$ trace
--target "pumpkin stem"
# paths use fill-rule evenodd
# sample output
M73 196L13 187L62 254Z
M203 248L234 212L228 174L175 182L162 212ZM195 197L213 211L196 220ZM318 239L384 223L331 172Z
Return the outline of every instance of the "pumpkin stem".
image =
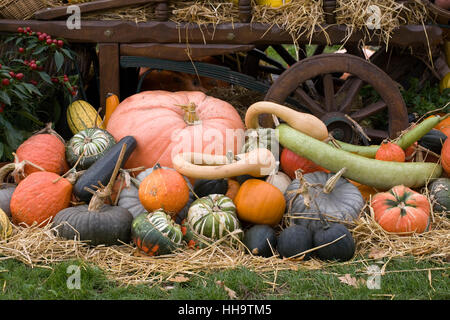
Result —
M15 170L16 164L14 163L10 163L5 165L0 169L0 183L4 183L6 178L8 175L10 173Z
M110 197L112 193L112 189L121 165L124 157L127 146L127 144L123 144L119 157L117 161L112 175L106 187L103 186L97 190L93 193L94 195L91 200L88 207L88 211L98 211L104 204L104 199ZM85 190L86 190L92 193L93 190L85 186Z
M347 170L345 167L340 170L334 175L330 178L329 178L324 187L323 190L324 193L327 194L331 192L332 192L338 181L345 172Z
M48 123L47 123L45 127L42 129L34 133L33 135L44 134L50 134L55 136L65 144L65 140L54 130L53 130L51 121Z
M182 108L185 112L184 117L184 121L189 125L195 125L200 123L201 122L196 112L196 104L192 102L191 102L187 105L176 105Z

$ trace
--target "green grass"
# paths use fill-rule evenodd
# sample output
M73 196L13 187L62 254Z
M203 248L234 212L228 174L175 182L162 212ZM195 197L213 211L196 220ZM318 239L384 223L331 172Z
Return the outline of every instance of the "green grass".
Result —
M227 292L217 281L221 281L228 288L235 291L238 300L273 300L277 299L288 300L313 299L338 300L397 299L401 300L414 299L423 300L450 299L448 264L442 265L427 261L416 263L413 258L390 260L386 268L386 274L381 277L381 288L376 290L368 289L364 282L367 278L366 265L359 263L329 267L323 270L307 270L271 272L264 274L259 274L241 267L211 274L201 274L197 276L191 276L189 281L181 283L168 282L152 286L147 284L125 286L107 279L106 273L95 266L86 264L80 261L69 261L53 265L49 268L36 267L31 268L18 261L10 260L0 261L0 299L9 300L80 300L100 300L104 299L113 300L226 300L230 298ZM80 289L68 289L67 282L69 275L67 268L71 265L81 266ZM354 278L364 280L358 288L341 282L338 277L349 274ZM431 285L428 277L431 272Z

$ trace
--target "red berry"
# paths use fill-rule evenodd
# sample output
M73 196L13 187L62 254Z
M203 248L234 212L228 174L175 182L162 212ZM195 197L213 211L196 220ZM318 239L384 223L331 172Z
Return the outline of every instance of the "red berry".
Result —
M30 64L30 68L33 70L36 70L37 69L37 65L35 63L31 63L33 64Z
M24 74L23 73L20 73L16 74L15 78L19 80L22 80L24 76Z
M2 102L0 105L0 113L3 113L5 106L4 102L3 104Z
M5 86L8 86L10 84L10 80L5 78L5 79L2 80L2 84Z
M57 44L58 40L57 39L53 39L53 43Z
M71 92L72 96L74 96L78 93L75 91L73 91Z
M23 64L24 63L26 65L30 64L29 63L29 61L28 60L24 60Z
M26 30L27 32L31 32L32 31L30 27L27 27Z
M38 39L39 41L43 41L47 39L46 38L45 36L41 34L42 35L39 35Z
M19 33L23 33L24 31L25 30L21 27L20 26L17 30Z
M1 70L2 66L0 63L0 68Z
M20 53L22 53L26 50L24 48L20 47L19 50Z
M30 64L35 64L36 62L36 60L34 59L30 61Z
M53 43L51 39L47 39L46 42L48 45L52 44Z
M40 36L42 33L43 32L36 32L36 35Z
M51 39L51 37L52 36L48 35L46 37L47 41L49 39Z
M10 71L9 74L11 77L15 77L15 73L12 71Z
M60 40L58 40L57 43L58 47L63 47L64 43L64 41Z
M37 81L33 80L31 80L30 83L34 85L37 85Z

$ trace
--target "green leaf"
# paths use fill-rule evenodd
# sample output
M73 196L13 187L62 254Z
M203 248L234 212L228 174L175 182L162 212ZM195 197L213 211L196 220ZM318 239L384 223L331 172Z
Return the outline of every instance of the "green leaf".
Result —
M74 59L72 55L69 50L61 48L60 50L69 58L72 60Z
M38 55L42 53L48 49L48 46L44 46L40 47L33 52L33 55Z
M32 121L38 125L40 126L44 126L46 124L42 122L36 117L27 111L23 109L21 111L20 109L17 113Z
M45 72L38 72L38 73L42 79L46 82L50 84L52 84L51 79L51 77Z
M4 91L0 91L0 101L1 101L7 105L11 105L11 100L7 93Z
M16 90L14 89L10 91L15 94L19 99L20 100L25 101L23 100L27 100L28 97L20 92L20 90Z
M61 68L64 63L64 56L61 52L57 51L55 51L54 58L57 69L57 72L60 71Z
M28 92L37 94L38 96L42 96L42 94L38 89L37 87L29 83L23 83L23 85L28 91Z
M6 138L6 140L9 146L14 150L18 148L25 138L23 132L20 130L18 130L14 127L0 114L0 123L3 124L5 131L4 129L4 134Z

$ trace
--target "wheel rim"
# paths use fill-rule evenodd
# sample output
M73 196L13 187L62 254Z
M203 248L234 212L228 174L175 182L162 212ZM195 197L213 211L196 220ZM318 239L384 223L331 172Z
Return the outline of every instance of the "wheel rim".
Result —
M277 78L265 96L265 100L283 104L289 96L293 95L313 114L329 124L337 122L329 119L336 118L342 123L350 122L357 123L372 115L387 109L389 121L387 131L383 131L371 129L364 129L366 134L370 137L382 139L386 137L395 138L408 126L407 110L404 101L396 83L384 72L373 64L359 57L347 54L321 54L300 61L293 65ZM357 110L351 110L355 100L364 84L371 85L381 98L379 100ZM315 94L310 90L303 90L304 86L309 84L309 80L321 77L321 92ZM333 77L333 73L342 74L347 73L351 75L345 81L337 91ZM273 126L272 116L264 115L261 120L264 126Z

